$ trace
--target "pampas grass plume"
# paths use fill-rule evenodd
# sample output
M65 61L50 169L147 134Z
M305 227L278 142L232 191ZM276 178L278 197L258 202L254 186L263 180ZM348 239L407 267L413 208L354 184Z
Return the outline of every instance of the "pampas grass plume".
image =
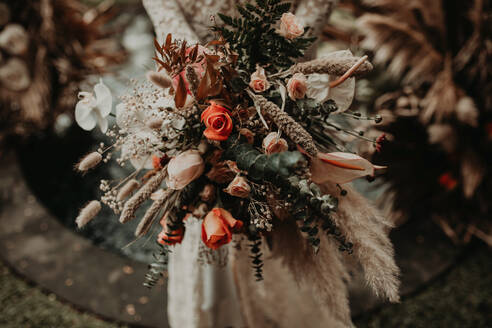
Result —
M78 228L82 228L84 226L90 221L98 214L101 209L101 204L98 200L94 200L90 202L89 202L80 212L75 221L78 227Z
M131 194L139 187L139 183L137 180L133 179L130 179L119 191L116 199L118 202L125 199Z
M146 75L148 80L152 82L155 85L161 88L166 89L172 86L172 81L169 76L165 73L161 72L149 71Z
M76 169L82 172L84 172L96 166L100 163L102 159L102 155L98 152L94 152L90 153L82 158L82 160L76 165Z

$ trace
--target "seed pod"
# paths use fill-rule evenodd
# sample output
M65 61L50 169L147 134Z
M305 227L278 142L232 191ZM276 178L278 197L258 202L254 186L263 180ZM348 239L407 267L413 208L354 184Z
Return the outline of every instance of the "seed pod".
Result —
M165 73L161 72L149 71L146 76L149 81L150 81L155 85L164 89L166 89L172 86L172 81L170 77Z
M139 186L140 185L138 181L134 179L130 179L119 191L116 199L118 202L125 199L133 193Z
M87 155L78 163L76 167L79 171L84 172L96 166L100 163L102 159L102 155L98 152L92 152Z
M100 202L96 200L92 200L94 201L89 202L80 212L75 221L78 227L78 228L82 228L84 226L90 221L98 214L102 207Z

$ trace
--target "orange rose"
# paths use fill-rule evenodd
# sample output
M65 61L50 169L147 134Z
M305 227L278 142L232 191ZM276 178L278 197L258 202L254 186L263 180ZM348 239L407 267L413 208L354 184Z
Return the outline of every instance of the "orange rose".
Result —
M229 110L222 106L221 106L214 102L211 102L211 104L206 110L202 112L201 121L205 123L206 129L204 132L205 137L210 140L214 140L221 141L227 140L232 131L233 125Z
M182 227L176 230L172 231L169 228L169 227L167 223L167 215L168 214L164 215L160 222L160 223L163 228L161 232L159 233L158 238L158 242L163 245L174 245L182 242L184 235L184 228Z
M232 234L231 230L235 231L240 229L243 224L242 222L233 218L230 212L221 208L214 208L205 217L202 224L202 240L206 246L212 249L217 249L221 246L229 243L232 239Z

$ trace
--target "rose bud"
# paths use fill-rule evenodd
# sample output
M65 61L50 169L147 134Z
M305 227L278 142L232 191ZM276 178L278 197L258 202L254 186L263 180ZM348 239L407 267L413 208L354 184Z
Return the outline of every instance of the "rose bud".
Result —
M167 167L168 177L166 181L167 186L171 189L178 190L182 189L195 179L202 175L205 166L202 158L197 150L188 150L173 158L169 162Z
M301 73L295 73L289 80L287 84L287 88L289 96L292 100L301 99L305 97L307 89L307 78Z
M283 152L288 150L288 145L286 140L278 137L278 133L276 132L270 132L264 139L262 144L263 148L264 149L266 154L270 154Z
M247 181L244 177L239 176L235 176L237 177L229 184L227 188L224 189L224 193L225 192L233 196L242 198L246 198L250 195L251 188Z
M304 28L299 19L293 14L289 12L290 13L284 13L281 17L280 21L281 21L279 33L281 35L287 39L293 39L301 36L304 32Z
M270 86L270 84L267 79L264 68L257 66L256 71L251 75L250 79L250 83L249 85L251 89L257 93L260 93L266 91Z
M202 223L202 242L208 247L212 249L217 249L221 246L229 243L232 239L232 234L231 230L236 231L242 227L243 223L240 221L233 218L230 212L221 208L214 208L207 214Z
M206 184L203 189L200 193L199 195L202 201L208 203L210 203L214 201L215 199L215 189L214 185L210 184Z
M232 120L230 116L230 111L224 107L212 101L211 100L211 104L206 110L202 112L201 117L201 121L205 123L206 129L204 132L205 137L210 140L222 141L227 140L232 131L233 127Z
M182 242L184 235L184 227L180 227L180 228L175 230L171 230L167 222L167 213L166 213L161 220L160 223L163 228L161 232L159 233L158 238L158 242L163 245L174 245Z

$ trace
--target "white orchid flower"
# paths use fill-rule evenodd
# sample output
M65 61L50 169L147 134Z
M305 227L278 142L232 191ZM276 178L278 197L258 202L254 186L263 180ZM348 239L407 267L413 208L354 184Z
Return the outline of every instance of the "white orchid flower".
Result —
M94 94L89 92L79 92L78 96L80 100L77 103L75 109L75 119L78 125L83 129L89 131L95 128L96 123L104 134L108 128L108 122L106 117L110 115L112 108L112 97L111 92L101 79L99 83L94 86Z

